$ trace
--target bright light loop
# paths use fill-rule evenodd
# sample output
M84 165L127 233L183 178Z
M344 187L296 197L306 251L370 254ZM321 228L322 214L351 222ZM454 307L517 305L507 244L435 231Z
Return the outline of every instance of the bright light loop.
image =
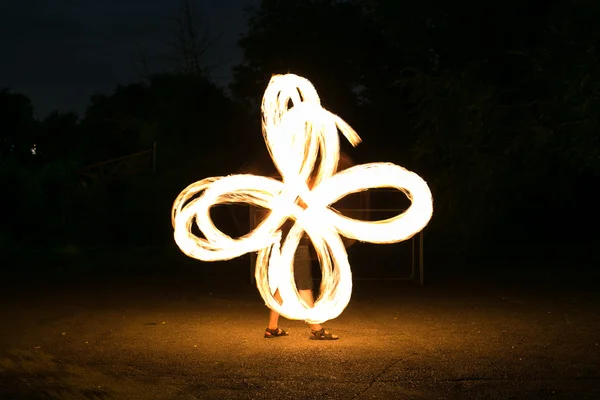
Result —
M380 243L393 243L408 239L423 229L431 218L433 207L431 192L425 181L414 173L391 163L374 163L356 166L337 173L340 154L339 130L355 147L361 140L357 133L339 117L322 108L316 91L309 81L296 75L273 75L263 98L263 135L272 160L282 177L282 181L254 175L236 175L205 179L188 186L175 200L172 212L175 242L186 255L205 261L228 260L250 252L257 252L256 275L257 286L268 307L291 319L305 320L310 323L319 323L338 317L349 302L352 289L352 276L347 254L341 236L365 242ZM353 220L336 212L331 205L347 195L374 188L393 188L404 192L413 203L404 213L388 219L374 222ZM245 203L272 210L258 228L235 240L216 228L210 217L210 208L216 204ZM293 260L299 242L304 233L308 235L316 251L322 270L321 294L311 309L300 297L294 281ZM282 243L281 226L290 217L296 222ZM201 238L190 232L194 221L206 238ZM284 302L280 305L273 296L278 289ZM299 198L307 207L298 205ZM312 190L308 184L312 175Z

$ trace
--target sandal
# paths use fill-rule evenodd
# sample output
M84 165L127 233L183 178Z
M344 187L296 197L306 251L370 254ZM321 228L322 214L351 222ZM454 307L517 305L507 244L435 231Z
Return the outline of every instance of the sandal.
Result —
M264 336L266 338L272 338L284 336L288 336L289 334L290 333L286 331L278 327L279 328L273 329L266 328Z
M329 332L324 329L326 328L323 328L317 331L311 330L311 335L308 339L315 340L336 340L340 338L336 335L333 335Z

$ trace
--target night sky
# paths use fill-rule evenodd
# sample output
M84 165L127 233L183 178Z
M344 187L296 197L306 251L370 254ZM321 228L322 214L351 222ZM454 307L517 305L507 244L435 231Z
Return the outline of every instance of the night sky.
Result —
M176 0L77 0L56 0L52 1L32 0L5 0L0 3L0 88L7 87L13 91L27 95L34 103L36 116L43 117L53 110L84 112L92 93L110 93L117 84L126 84L141 80L144 73L141 53L146 58L147 72L157 72L169 67L165 59L170 50L168 43L173 39L175 18L183 2ZM241 52L237 47L237 40L247 27L242 8L249 4L256 4L258 0L192 0L192 4L201 21L207 22L211 34L216 40L207 64L215 66L210 75L219 84L225 85L231 80L231 67L241 61Z

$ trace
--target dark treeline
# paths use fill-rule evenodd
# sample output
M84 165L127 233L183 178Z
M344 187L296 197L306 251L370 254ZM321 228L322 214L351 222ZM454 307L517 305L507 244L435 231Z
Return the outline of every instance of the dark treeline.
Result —
M537 256L549 250L598 243L598 205L596 190L600 181L599 109L600 105L600 4L596 1L471 1L323 0L263 0L258 8L248 10L249 31L240 41L245 61L235 68L230 96L199 70L166 72L135 83L117 87L111 95L94 95L84 116L57 112L37 121L29 98L7 89L0 92L1 177L3 218L0 245L6 249L53 249L66 246L84 248L114 245L173 245L169 211L174 197L188 184L207 176L234 173L251 160L267 156L260 130L260 100L271 74L293 72L313 81L326 107L353 124L365 142L350 153L356 161L392 161L415 171L427 180L434 194L435 212L427 232L427 257L456 260ZM85 166L151 148L156 143L156 169L110 181L100 179L83 181L78 171Z

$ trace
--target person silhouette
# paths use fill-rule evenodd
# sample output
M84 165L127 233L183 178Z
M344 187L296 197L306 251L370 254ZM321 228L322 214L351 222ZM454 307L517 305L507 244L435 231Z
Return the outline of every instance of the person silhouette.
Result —
M314 307L314 294L313 290L312 265L309 246L310 246L310 241L308 237L305 233L301 239L296 251L294 258L294 273L295 283L299 294L302 300L310 307ZM272 338L284 336L289 336L288 332L279 327L279 313L271 309L269 313L269 321L264 336L266 338ZM340 337L332 334L320 324L310 324L311 332L309 338L313 340L335 340ZM281 304L282 300L278 289L274 294L274 298ZM289 232L288 221L281 230Z
M305 232L300 241L294 257L294 276L297 289L301 298L309 307L313 307L315 303L313 285L311 247L310 240ZM290 333L279 327L279 319L280 315L274 310L270 310L268 324L264 334L264 338L273 338L277 337L288 336ZM339 336L333 334L327 330L320 324L310 324L310 334L309 338L313 340L337 340ZM344 208L351 209L354 217L360 218L361 209L363 205L356 201L363 201L358 197L347 200L343 200L335 204ZM342 152L338 163L338 171L346 169L354 165L354 162L346 154ZM292 223L288 220L282 228L283 238L291 228ZM353 245L356 241L342 237L344 243L347 248ZM282 300L278 290L274 294L274 298L281 304ZM311 190L314 183L314 178L311 177L308 183ZM300 199L297 203L304 208L307 207Z

